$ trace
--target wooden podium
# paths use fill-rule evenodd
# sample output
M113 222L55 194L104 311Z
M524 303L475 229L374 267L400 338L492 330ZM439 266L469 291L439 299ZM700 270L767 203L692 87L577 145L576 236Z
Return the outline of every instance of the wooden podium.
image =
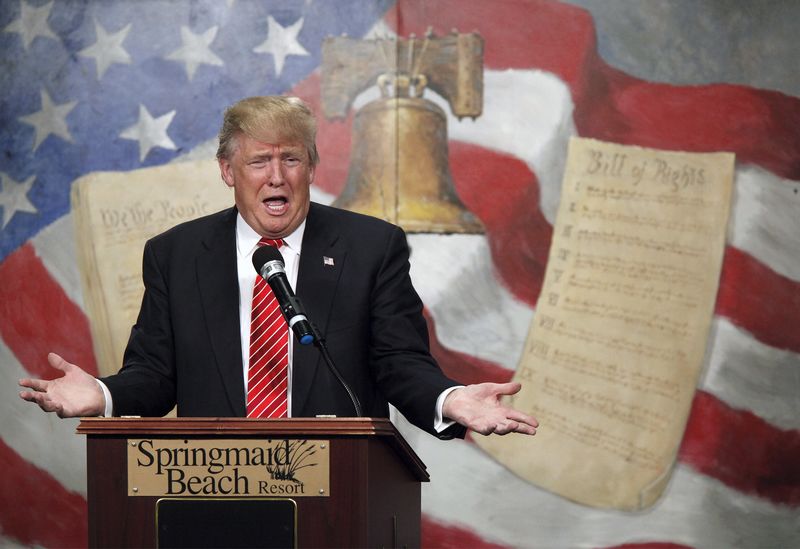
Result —
M354 418L305 418L268 420L237 418L84 418L78 426L78 433L87 435L87 477L90 547L286 547L416 547L420 546L421 483L429 480L425 466L388 419Z

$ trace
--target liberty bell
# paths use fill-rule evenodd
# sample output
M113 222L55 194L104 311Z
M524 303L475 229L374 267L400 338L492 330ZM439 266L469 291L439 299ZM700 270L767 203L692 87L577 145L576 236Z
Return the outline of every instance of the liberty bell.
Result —
M348 177L345 188L333 205L375 216L400 225L408 232L453 233L483 233L481 222L464 207L456 194L449 168L446 114L437 104L422 96L427 88L445 98L456 117L479 117L482 109L482 63L483 41L479 35L454 33L438 39L429 32L424 39L358 40L345 37L327 38L323 45L323 77L322 92L323 112L327 118L344 117L359 94L375 85L380 91L380 97L364 105L354 116L352 147Z

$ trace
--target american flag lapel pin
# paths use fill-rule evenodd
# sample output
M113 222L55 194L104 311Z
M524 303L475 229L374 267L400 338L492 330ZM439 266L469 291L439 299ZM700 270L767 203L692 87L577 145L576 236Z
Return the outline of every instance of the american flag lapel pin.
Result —
M324 256L323 257L323 264L326 266L334 266L334 260L332 257Z

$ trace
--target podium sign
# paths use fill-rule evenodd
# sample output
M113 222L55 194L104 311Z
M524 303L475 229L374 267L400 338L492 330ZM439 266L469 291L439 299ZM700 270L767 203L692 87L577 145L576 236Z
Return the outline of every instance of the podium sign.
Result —
M145 438L127 440L128 496L261 496L289 496L296 497L329 495L329 441L300 439L262 440L164 439Z
M421 483L430 480L424 465L388 419L352 418L231 419L207 418L83 418L77 432L87 436L87 485L90 547L395 547L420 545Z

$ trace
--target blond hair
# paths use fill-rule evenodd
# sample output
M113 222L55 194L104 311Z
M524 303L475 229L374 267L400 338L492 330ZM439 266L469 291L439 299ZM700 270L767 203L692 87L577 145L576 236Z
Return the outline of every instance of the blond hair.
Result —
M300 143L306 148L311 166L315 166L320 162L315 142L317 125L313 112L302 100L296 97L278 96L256 96L243 99L226 109L222 126L219 133L218 159L230 159L235 149L237 136L242 133L254 139L265 142L276 139L284 143Z

